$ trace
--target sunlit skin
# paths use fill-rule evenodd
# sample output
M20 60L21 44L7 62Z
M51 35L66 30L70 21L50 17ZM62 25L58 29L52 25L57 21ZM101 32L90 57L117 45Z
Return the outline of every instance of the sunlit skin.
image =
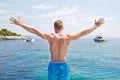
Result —
M10 23L20 26L26 30L34 34L35 34L40 37L46 40L48 40L50 46L51 60L52 61L59 62L66 61L66 56L68 48L69 45L71 41L78 39L81 37L82 37L89 34L99 27L103 24L105 23L103 18L99 18L99 19L97 22L95 19L94 25L91 27L83 30L74 34L67 34L67 35L63 33L63 26L62 24L62 28L58 29L54 26L55 34L54 34L43 32L34 28L31 26L25 24L21 21L20 17L16 18L13 17L9 18L10 22Z

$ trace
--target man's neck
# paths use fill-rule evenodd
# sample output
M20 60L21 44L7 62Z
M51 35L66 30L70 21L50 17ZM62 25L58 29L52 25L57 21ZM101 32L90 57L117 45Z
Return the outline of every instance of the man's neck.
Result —
M60 31L56 31L56 34L63 34L63 30L58 30Z

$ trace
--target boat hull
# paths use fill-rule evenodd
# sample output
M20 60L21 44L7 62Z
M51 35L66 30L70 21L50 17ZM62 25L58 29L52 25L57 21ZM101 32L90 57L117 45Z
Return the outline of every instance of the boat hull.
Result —
M106 42L106 40L94 39L95 42Z

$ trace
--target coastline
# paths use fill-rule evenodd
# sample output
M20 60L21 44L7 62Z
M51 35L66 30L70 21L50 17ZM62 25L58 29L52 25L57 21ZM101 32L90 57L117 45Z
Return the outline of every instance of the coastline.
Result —
M0 36L0 40L24 40L28 38L28 36Z

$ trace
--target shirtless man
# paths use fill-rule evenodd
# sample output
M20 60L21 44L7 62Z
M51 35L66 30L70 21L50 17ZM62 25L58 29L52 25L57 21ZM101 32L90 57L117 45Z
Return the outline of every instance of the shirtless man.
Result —
M38 36L44 39L48 40L50 46L51 58L51 62L49 63L48 70L48 80L67 80L71 79L69 77L69 68L67 63L66 62L66 57L68 46L69 45L71 41L75 40L92 32L97 28L101 26L104 22L104 20L105 19L101 18L97 21L95 19L95 22L93 26L89 28L74 34L69 35L65 35L63 32L63 22L61 20L57 20L54 22L54 26L55 34L47 33L40 31L30 26L25 24L22 22L21 21L19 17L17 18L12 17L9 19L12 24L16 24L16 25L20 26L30 32L37 35Z

